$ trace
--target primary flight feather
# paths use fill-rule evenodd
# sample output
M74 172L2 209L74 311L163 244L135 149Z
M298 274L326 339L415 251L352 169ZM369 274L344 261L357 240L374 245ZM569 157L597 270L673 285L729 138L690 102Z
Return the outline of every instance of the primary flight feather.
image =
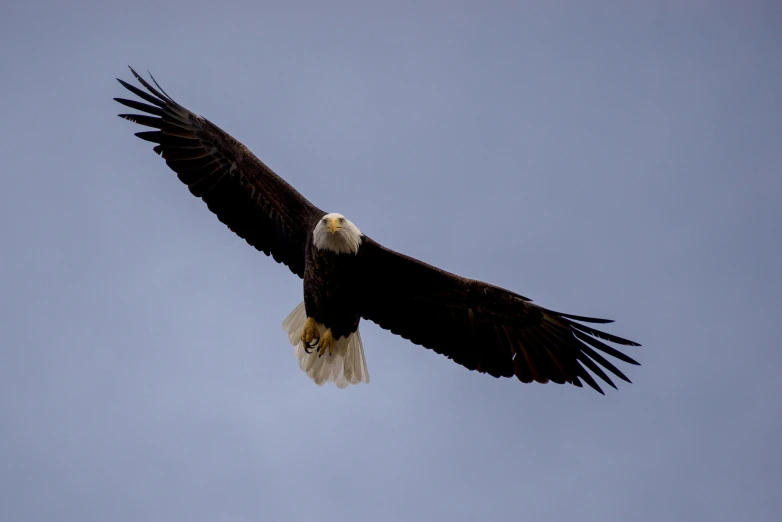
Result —
M616 389L606 370L618 378L631 382L605 355L636 366L638 362L602 341L628 346L639 344L601 331L582 323L609 323L613 321L556 312L537 305L524 296L481 281L461 277L386 248L371 239L341 214L325 212L311 203L228 133L174 101L152 78L155 88L130 68L146 91L118 79L120 83L144 102L115 97L115 101L144 114L119 114L125 119L156 130L135 133L139 138L156 144L153 148L195 196L201 198L218 219L251 245L285 265L303 280L304 299L282 323L303 371L318 384L333 382L339 387L370 381L358 324L364 318L393 333L443 355L465 367L497 377L516 377L522 382L586 384L603 393L592 374Z

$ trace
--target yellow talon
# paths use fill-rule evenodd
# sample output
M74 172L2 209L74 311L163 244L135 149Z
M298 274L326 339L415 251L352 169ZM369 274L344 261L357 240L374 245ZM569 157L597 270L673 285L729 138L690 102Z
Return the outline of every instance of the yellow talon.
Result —
M311 344L313 340L317 341L320 337L320 334L317 327L316 322L313 318L310 317L306 319L300 338L304 344L305 352L310 353L312 348Z
M324 333L320 339L318 346L319 357L325 354L325 353L328 348L329 355L333 355L333 349L335 341L333 337L331 329L329 327Z

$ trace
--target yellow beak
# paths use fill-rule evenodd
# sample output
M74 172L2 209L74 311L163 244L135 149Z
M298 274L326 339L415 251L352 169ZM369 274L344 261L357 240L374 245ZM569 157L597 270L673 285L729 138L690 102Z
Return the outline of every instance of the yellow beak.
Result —
M329 224L330 229L333 235L337 230L338 226L338 220L335 218L331 218Z

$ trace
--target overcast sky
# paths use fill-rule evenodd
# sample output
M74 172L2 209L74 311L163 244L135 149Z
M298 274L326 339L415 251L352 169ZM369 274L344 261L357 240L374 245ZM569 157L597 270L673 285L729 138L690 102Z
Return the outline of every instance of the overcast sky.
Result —
M134 2L11 2L0 15L0 174L0 520L11 522L366 520L772 521L782 514L782 352L779 339L782 250L782 7L775 1L532 2L523 7L479 2L384 2L385 8L356 8L336 2L289 3L138 0ZM522 383L476 374L366 322L361 326L372 383L343 389L316 386L299 369L280 323L302 299L301 280L230 233L134 133L142 129L115 116L124 109L111 99L128 94L114 78L132 79L126 65L151 71L172 97L230 132L322 209L343 213L376 241L449 270L511 289L559 311L616 319L608 330L644 344L629 351L643 366L622 368L633 381L601 396L587 388Z

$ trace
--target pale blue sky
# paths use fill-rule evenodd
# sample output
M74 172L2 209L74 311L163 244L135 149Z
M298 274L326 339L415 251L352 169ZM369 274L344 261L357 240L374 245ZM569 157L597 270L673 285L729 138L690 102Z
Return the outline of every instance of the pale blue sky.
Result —
M0 19L0 146L3 181L0 202L0 520L8 521L495 520L668 521L775 521L782 512L782 426L779 334L782 198L782 9L778 2L526 2L393 2L380 9L363 3L144 2L41 2L6 6ZM301 298L301 281L230 233L134 133L140 129L116 117L124 90L113 78L131 79L127 65L150 70L174 98L233 134L322 209L342 212L380 243L447 269L512 289L559 311L617 319L610 331L643 343L629 352L643 366L623 368L634 383L602 396L587 389L499 380L469 371L366 322L361 324L372 384L341 390L313 385L299 369L280 323Z

